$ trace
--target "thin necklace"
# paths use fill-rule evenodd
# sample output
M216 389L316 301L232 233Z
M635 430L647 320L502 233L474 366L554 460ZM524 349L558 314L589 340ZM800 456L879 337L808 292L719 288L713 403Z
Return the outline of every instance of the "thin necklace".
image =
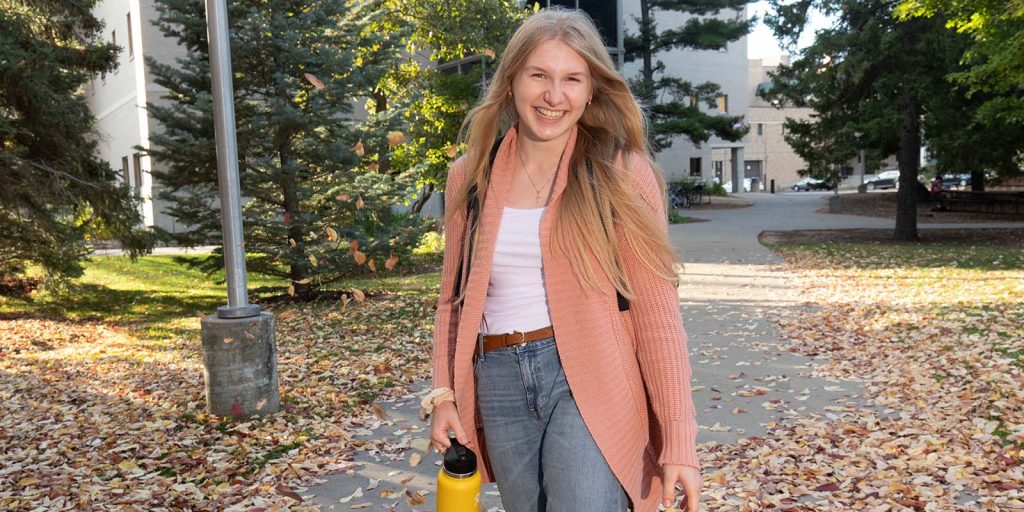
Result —
M540 203L541 199L541 187L537 187L535 183L530 174L526 164L520 152L517 147L516 153L532 186L535 190L535 201ZM554 178L554 173L549 179L545 181L542 185L547 185L548 181Z

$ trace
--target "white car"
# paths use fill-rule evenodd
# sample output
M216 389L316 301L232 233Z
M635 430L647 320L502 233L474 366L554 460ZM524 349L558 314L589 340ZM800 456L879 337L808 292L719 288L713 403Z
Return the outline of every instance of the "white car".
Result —
M743 192L750 192L751 188L751 178L747 177L749 178L744 178L743 183ZM732 182L730 181L723 184L723 188L729 193L732 193Z
M900 172L897 168L897 170L886 170L881 172L877 174L876 179L892 179L897 182L899 181Z

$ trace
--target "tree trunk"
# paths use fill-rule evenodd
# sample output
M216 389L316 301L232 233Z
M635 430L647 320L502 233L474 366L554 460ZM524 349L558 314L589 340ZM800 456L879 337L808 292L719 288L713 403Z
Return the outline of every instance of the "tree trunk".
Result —
M640 37L641 35L641 48L643 60L643 74L645 93L648 97L647 99L653 99L653 75L652 54L653 36L650 24L650 9L648 0L640 0L641 18Z
M310 282L300 283L298 281L305 281L309 274L306 267L309 263L304 250L304 227L299 220L301 213L298 195L298 176L292 167L291 140L294 134L283 128L278 128L276 135L277 151L280 167L278 176L283 198L284 216L288 237L295 245L290 248L289 267L289 274L296 297L308 296L313 291ZM281 77L275 80L275 94L284 104L293 105L291 96ZM273 5L271 14L274 24L282 23L282 9ZM281 69L279 54L275 53L273 59L274 69Z
M915 94L908 84L901 97L900 106L902 121L897 158L900 171L899 182L900 186L897 195L897 206L894 239L901 241L918 241L917 221L918 199L918 177L920 157L920 135L919 104Z
M918 241L917 215L919 194L918 176L920 161L921 134L920 129L920 102L916 94L914 81L918 78L908 73L903 78L899 109L902 117L897 158L900 171L894 239L900 241ZM917 19L897 24L905 54L911 56L915 55L916 37L916 29L920 23Z
M421 196L413 203L412 208L412 212L418 216L420 212L432 195L434 188L433 184L427 184L424 188Z
M281 147L279 155L279 161L281 166L282 180L281 184L284 198L284 206L288 237L295 242L295 246L291 248L291 256L289 260L289 274L296 297L308 296L312 291L312 286L310 282L299 283L307 278L308 274L306 267L308 260L304 250L303 231L302 225L297 220L301 214L297 191L297 178L294 171L290 169L291 159L286 149Z
M388 109L387 98L382 90L378 88L373 92L373 96L375 103L375 113L379 114L386 111ZM378 154L378 172L384 174L388 174L390 170L390 157L389 153L391 148L389 146L386 150Z

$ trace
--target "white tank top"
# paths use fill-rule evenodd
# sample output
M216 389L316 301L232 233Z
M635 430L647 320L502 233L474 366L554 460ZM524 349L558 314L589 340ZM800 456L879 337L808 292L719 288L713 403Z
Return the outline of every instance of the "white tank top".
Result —
M480 332L484 334L496 334L531 331L551 325L544 280L540 241L540 220L546 208L521 209L505 207L498 232Z

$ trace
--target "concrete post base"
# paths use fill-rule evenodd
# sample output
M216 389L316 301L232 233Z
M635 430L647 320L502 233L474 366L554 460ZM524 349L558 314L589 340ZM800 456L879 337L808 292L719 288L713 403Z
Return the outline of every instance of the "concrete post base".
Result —
M269 415L278 412L280 407L275 341L274 316L267 312L254 317L226 319L211 315L201 320L201 334L203 349L205 388L209 413L222 417L244 418L255 415Z

